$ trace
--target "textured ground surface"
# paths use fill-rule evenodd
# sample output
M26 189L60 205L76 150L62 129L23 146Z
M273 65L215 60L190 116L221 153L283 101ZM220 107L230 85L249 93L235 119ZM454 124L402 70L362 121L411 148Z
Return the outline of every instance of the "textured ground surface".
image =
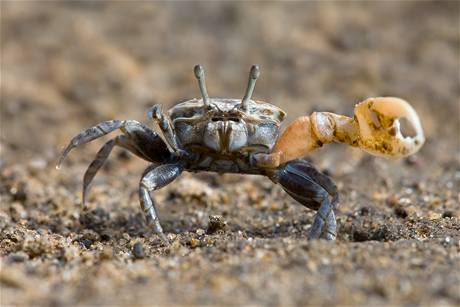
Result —
M109 5L75 2L60 5L50 2L1 3L1 92L0 187L0 305L11 305L238 305L460 305L459 254L459 200L458 106L459 2L395 2L377 4L349 3L195 3L120 3ZM317 109L351 115L354 103L366 97L380 95L400 96L410 101L421 115L428 141L417 156L397 162L377 159L339 145L329 145L311 157L320 169L327 170L337 183L342 197L338 214L339 236L336 242L309 242L305 239L314 213L300 206L266 178L247 176L204 174L186 174L156 194L163 226L173 244L166 248L146 227L138 205L136 187L141 173L147 164L117 149L95 181L89 198L90 210L85 213L80 210L81 176L103 140L74 151L59 172L54 169L58 150L79 130L109 118L129 118L146 121L145 110L158 101L169 107L176 101L200 95L191 69L195 63L205 64L209 93L214 96L242 97L250 64L258 63L263 70L254 97L281 105L289 114L289 120ZM210 222L210 215L221 215L221 222Z

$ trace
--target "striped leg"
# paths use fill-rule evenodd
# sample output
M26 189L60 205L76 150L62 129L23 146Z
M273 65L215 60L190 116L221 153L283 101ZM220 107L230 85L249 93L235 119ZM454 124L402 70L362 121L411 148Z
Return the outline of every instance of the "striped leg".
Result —
M84 130L73 138L67 146L63 150L56 167L59 168L62 162L72 149L80 145L90 142L111 132L119 128L129 140L130 138L130 143L135 147L140 154L141 157L149 161L164 162L172 157L166 145L160 137L153 131L141 123L134 120L111 120L100 123L93 127Z
M56 168L60 168L61 163L72 149L80 145L87 143L107 134L113 131L122 127L125 121L119 120L109 120L111 121L106 121L99 124L93 127L84 130L74 137L70 142L63 150L59 158L58 164L57 164Z
M329 200L325 199L318 210L315 216L314 221L309 234L308 239L317 239L322 235L328 240L334 240L336 236L336 223L335 216L332 205L330 204Z
M165 164L157 166L153 165L147 168L140 181L139 190L139 196L141 208L142 208L146 215L147 222L153 225L155 231L165 243L169 243L163 232L158 216L154 201L149 192L157 190L169 184L181 174L183 170L183 166L179 163L173 164Z
M90 183L91 183L97 173L104 164L111 152L114 146L119 146L137 155L138 156L142 157L142 154L132 145L127 137L123 135L114 138L105 143L98 152L95 158L88 167L84 175L83 183L82 198L82 203L84 208L86 204L86 196L89 190Z

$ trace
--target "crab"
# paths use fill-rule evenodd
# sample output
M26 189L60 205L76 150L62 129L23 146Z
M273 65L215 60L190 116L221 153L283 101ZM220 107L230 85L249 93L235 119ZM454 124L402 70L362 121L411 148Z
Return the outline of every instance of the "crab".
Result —
M139 189L140 205L145 214L148 223L164 242L168 242L161 225L155 203L151 193L171 183L184 171L250 174L266 176L281 187L299 203L317 212L308 235L309 239L322 238L333 241L338 233L335 213L339 200L337 187L329 176L319 171L303 157L315 149L332 142L339 142L360 148L374 155L388 157L404 157L417 152L424 143L424 134L417 114L410 104L400 98L390 97L369 98L355 105L354 118L327 112L315 112L310 115L297 118L280 133L280 127L286 115L283 110L272 104L251 99L259 73L259 68L255 64L251 67L246 91L243 99L225 98L209 98L207 91L203 67L197 64L194 69L202 97L181 102L164 113L160 104L152 106L147 115L156 124L154 130L135 120L110 120L102 122L76 135L62 151L57 168L72 149L119 129L123 133L105 142L85 172L83 181L82 204L86 203L89 185L116 145L151 163L140 178ZM404 136L399 122L404 118L411 124L413 133Z

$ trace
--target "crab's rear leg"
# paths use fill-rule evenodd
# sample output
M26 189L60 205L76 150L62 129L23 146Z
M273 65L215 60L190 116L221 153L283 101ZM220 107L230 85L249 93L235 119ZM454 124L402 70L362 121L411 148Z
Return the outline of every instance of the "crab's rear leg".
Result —
M139 188L139 194L140 204L146 216L147 222L153 225L155 231L165 243L169 243L164 233L161 225L158 216L154 201L149 193L159 189L170 183L182 173L183 167L181 163L172 163L174 164L152 165L146 169L140 181Z
M327 175L323 174L314 168L311 164L304 160L300 159L288 162L274 171L270 176L273 181L279 183L288 194L303 205L317 212L309 235L309 239L316 239L321 236L329 240L334 240L336 236L336 223L334 211L338 202L338 194L336 186L333 182Z
M93 127L84 130L74 137L72 139L68 145L64 148L59 158L56 168L60 168L62 162L65 158L70 152L71 150L80 145L87 143L107 134L113 131L122 127L126 122L122 120L111 120L105 121L100 123Z
M84 130L74 137L72 139L68 145L64 148L60 156L56 167L59 168L62 162L72 149L78 146L92 141L118 129L122 131L138 151L142 153L142 158L151 161L158 161L162 162L168 159L171 155L167 147L157 133L147 127L141 123L134 120L110 120L100 123L93 127Z
M149 160L138 150L135 147L126 136L120 135L110 140L104 144L98 152L95 158L88 167L84 175L83 183L82 198L82 203L84 208L86 204L86 197L89 190L89 186L92 181L97 173L104 164L111 152L114 146L119 146L144 159Z

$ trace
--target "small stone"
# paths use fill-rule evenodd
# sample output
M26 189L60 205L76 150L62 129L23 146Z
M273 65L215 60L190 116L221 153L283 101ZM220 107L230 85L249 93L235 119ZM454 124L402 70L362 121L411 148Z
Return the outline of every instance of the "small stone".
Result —
M60 254L61 252L60 258L63 260L68 262L79 257L79 250L77 246L71 245L72 246L65 247L61 249Z
M91 246L93 242L91 240L87 239L83 239L81 242L85 248L89 249Z
M194 238L193 238L189 240L190 247L192 247L193 248L199 246L200 242L198 239Z
M100 259L103 260L109 260L113 258L113 249L110 247L104 247L100 254Z
M94 231L89 229L86 229L82 231L82 239L86 239L93 242L97 242L101 240L101 238L100 234Z
M452 238L449 236L448 236L444 238L444 244L449 245L453 242Z
M12 196L13 200L16 201L23 203L27 200L28 194L27 196L27 191L26 184L21 182L10 188L10 191L9 191Z
M362 216L368 216L370 214L371 210L371 208L366 206L362 207L359 210L359 214Z
M435 198L434 196L431 200L431 205L436 206L438 206L442 204L442 201L440 197L435 196Z
M47 164L46 160L37 158L38 159L34 159L29 162L29 166L31 170L31 171L35 172L44 170L46 168Z
M444 213L443 211L442 218L450 218L454 217L454 212L452 211L445 211Z
M208 226L206 232L207 234L211 234L215 233L220 230L224 230L226 226L226 222L223 217L218 215L213 215L215 216L209 216L209 221Z
M28 254L31 258L37 257L49 252L52 247L49 238L42 236L26 236L23 241L22 250Z
M408 206L405 210L407 213L408 217L412 217L411 218L415 217L420 216L420 212L419 209L413 206Z
M199 236L203 236L205 233L206 232L202 229L197 229L196 232Z
M135 258L137 259L141 259L145 257L144 248L143 250L143 246L140 242L136 242L138 243L135 243L132 249L132 252Z
M101 241L108 241L112 238L111 237L110 233L106 232L103 232L101 235Z
M401 218L407 218L408 214L404 207L400 205L397 205L394 209L394 211L395 215Z
M13 253L8 256L8 261L11 262L23 262L28 259L28 255L26 253L22 252L16 252L18 253Z
M427 216L429 220L436 220L441 218L441 214L436 212L430 211L429 213L428 211L428 216Z
M423 164L422 160L416 155L413 155L408 157L404 160L407 165L415 167L421 167Z
M26 219L28 215L26 210L24 209L23 205L19 202L14 202L10 207L10 215L15 222L17 222L22 219Z
M398 198L396 196L392 195L393 196L389 196L386 200L386 204L391 207L395 207L398 203Z

